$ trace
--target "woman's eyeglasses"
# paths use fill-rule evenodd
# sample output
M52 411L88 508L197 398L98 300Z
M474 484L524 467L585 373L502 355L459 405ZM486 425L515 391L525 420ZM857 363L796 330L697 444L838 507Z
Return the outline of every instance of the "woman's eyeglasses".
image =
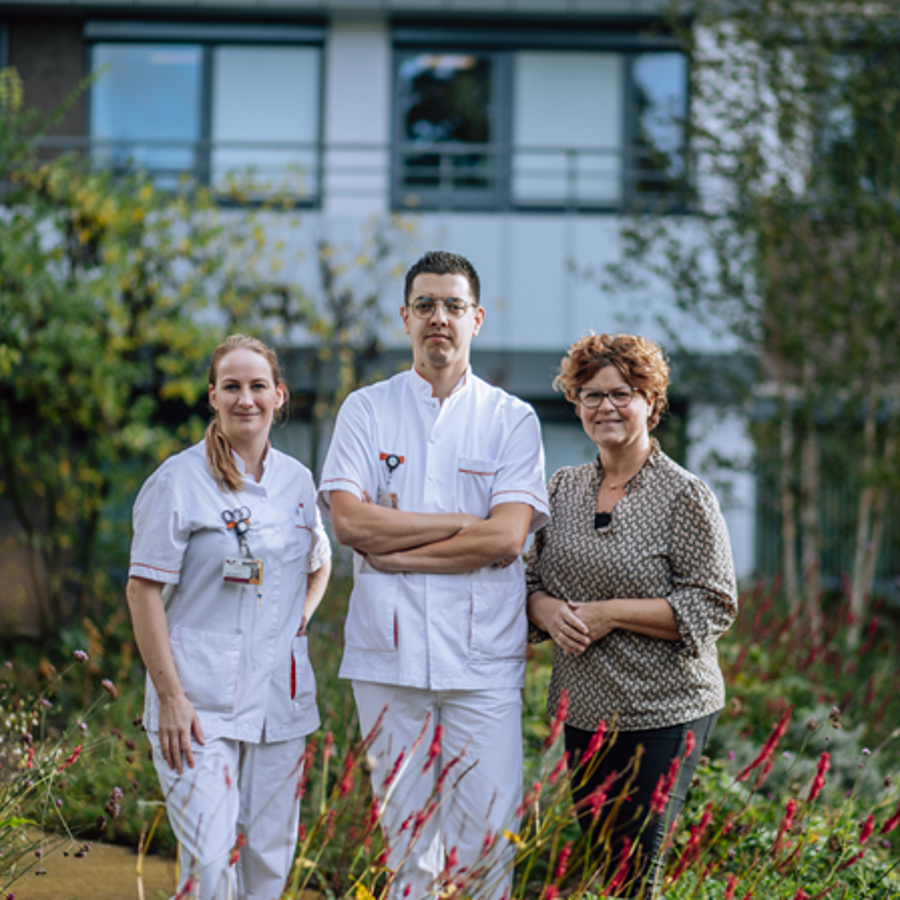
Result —
M614 407L619 408L627 407L630 403L634 394L638 389L634 387L620 388L609 392L593 391L595 390L580 391L578 395L579 401L586 409L594 409L599 408L602 404L604 399L608 398Z

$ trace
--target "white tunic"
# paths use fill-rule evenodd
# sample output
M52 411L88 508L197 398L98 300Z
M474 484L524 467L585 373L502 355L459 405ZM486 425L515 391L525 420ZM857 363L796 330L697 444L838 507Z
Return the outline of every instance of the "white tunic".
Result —
M307 637L295 637L301 625L308 573L317 569L330 557L330 546L315 504L315 488L310 471L296 460L269 447L260 483L247 475L241 493L223 493L209 473L203 441L165 461L144 483L133 510L134 533L129 574L173 586L163 590L170 642L181 685L197 711L206 737L221 737L251 742L288 740L308 734L319 726L314 677L307 655ZM248 506L251 524L247 537L253 556L264 560L261 603L255 586L222 582L223 559L241 555L235 532L226 528L221 512ZM147 679L144 724L149 731L158 731L159 699L149 675ZM239 471L244 472L244 462L235 454Z
M495 505L520 502L532 506L531 531L541 528L549 519L539 422L531 406L467 372L453 393L442 403L433 396L431 384L412 370L350 394L340 410L320 483L319 504L328 515L330 491L347 491L361 499L365 490L373 500L381 493L395 494L400 510L433 513L467 512L486 518ZM357 553L354 560L354 582L345 629L345 649L340 675L347 678L437 690L468 690L523 686L527 628L523 561L517 560L507 568L488 567L462 574L389 574L377 572ZM391 455L398 463L390 474Z

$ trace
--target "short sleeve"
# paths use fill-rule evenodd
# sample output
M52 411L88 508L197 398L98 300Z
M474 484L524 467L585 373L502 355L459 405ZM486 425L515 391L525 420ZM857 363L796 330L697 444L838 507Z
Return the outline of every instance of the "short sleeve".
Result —
M672 607L686 652L695 658L704 646L714 642L732 623L737 613L737 588L730 542L725 522L716 499L709 488L701 482L693 481L675 498L670 514L669 553L674 591L666 598Z
M316 571L330 559L332 554L330 542L324 527L322 516L318 508L314 507L310 529L312 538L310 551L309 572Z
M491 507L506 503L522 503L531 506L533 510L530 531L535 533L550 520L550 511L544 479L544 461L539 422L535 413L529 406L508 436L504 446L499 468L493 484Z
M185 524L181 509L182 498L177 488L177 479L171 465L165 464L146 481L138 495L133 508L133 534L130 557L129 576L138 577L161 583L174 584L180 580L182 564L190 533Z
M355 392L347 397L338 413L333 434L322 472L318 494L318 505L325 517L330 519L330 503L329 496L332 491L347 491L362 501L366 483L371 483L376 476L370 469L373 456L371 449L377 443L372 432L372 416L370 408L360 392Z

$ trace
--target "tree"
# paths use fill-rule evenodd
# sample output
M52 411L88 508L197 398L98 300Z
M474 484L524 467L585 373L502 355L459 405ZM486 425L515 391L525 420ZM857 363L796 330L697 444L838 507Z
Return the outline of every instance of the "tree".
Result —
M623 226L624 261L609 271L618 286L663 282L673 290L677 307L730 333L760 362L760 379L752 387L755 400L770 396L775 402L767 449L779 457L784 585L798 605L802 602L814 630L821 635L820 597L822 432L838 435L852 451L843 454L841 476L860 483L850 606L855 621L850 640L855 643L873 581L889 491L897 482L897 434L900 423L900 383L894 362L900 323L897 294L900 283L900 130L897 125L900 108L900 12L894 5L853 0L836 5L804 4L786 0L702 0L689 6L690 26L681 32L692 59L692 111L688 129L692 169L689 219L668 215L630 217Z
M97 565L97 547L112 527L108 516L112 502L128 497L152 466L202 433L203 421L194 412L206 393L201 373L212 349L247 304L273 305L289 289L274 279L260 250L265 239L251 216L225 215L206 192L187 185L175 194L160 190L143 174L115 178L68 157L39 166L33 153L34 137L46 123L22 109L22 87L12 69L0 74L0 98L4 119L0 149L0 183L7 186L0 209L0 468L0 490L18 522L18 544L25 549L43 637L88 611L95 612L108 578L105 569Z

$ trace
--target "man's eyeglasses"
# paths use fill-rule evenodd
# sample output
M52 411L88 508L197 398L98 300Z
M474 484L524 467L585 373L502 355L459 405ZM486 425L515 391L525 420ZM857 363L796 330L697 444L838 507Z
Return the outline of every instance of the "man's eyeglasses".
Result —
M610 392L605 392L590 390L584 391L580 391L578 395L579 401L586 409L594 409L599 408L602 404L604 399L608 397L613 406L617 408L623 408L629 405L635 393L638 389L634 387L616 389Z
M441 305L446 315L450 318L457 319L461 318L469 307L477 306L477 304L454 298L450 298L443 300L437 300L421 298L414 301L408 305L416 317L422 319L430 318L435 312L437 306Z

